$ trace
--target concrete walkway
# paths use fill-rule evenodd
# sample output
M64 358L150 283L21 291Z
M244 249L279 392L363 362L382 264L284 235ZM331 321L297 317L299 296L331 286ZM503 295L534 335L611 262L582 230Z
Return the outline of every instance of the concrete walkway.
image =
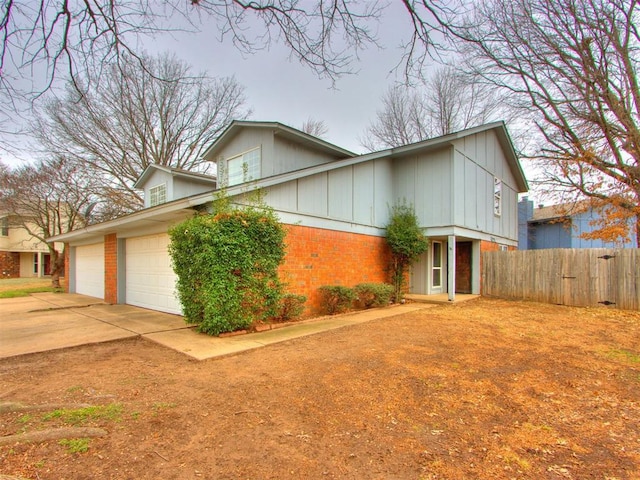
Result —
M140 336L199 360L232 354L325 331L407 313L435 306L415 303L369 310L305 321L263 332L220 338L198 333L194 327L187 326L181 316L173 315L126 305L108 305L95 298L74 294L42 293L20 298L0 300L0 358Z

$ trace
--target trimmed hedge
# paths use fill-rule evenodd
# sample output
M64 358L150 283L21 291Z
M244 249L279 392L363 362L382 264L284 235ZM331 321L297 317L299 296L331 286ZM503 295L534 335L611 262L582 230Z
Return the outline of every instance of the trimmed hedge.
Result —
M355 291L351 288L337 285L335 286L321 286L319 289L322 299L322 306L325 312L331 315L343 312L349 309L356 297Z
M354 289L358 302L365 308L388 306L390 304L391 300L394 295L395 289L393 285L382 283L362 283L355 286Z

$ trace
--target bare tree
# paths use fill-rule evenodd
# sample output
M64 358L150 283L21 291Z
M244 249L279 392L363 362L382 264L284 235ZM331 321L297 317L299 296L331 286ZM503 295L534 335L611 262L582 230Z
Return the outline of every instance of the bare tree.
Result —
M6 212L10 212L10 220L13 226L24 229L33 237L45 243L50 237L85 226L92 215L100 215L108 206L101 202L100 185L83 166L62 159L41 161L33 165L28 165L12 170L5 166L0 169L0 208ZM52 286L60 287L59 279L64 269L64 250L58 251L54 243L48 243L51 260Z
M535 126L540 140L535 148L528 153L542 171L542 185L562 196L586 197L592 200L584 205L604 210L599 232L601 237L611 241L622 232L629 235L628 224L630 219L634 219L636 239L640 243L640 87L638 76L640 65L640 6L635 0L494 0L478 6L474 17L456 33L465 45L464 55L470 59L477 73L487 81L509 93L510 103L521 111L521 118Z
M362 143L364 147L373 150L380 148L400 146L475 126L497 118L501 114L499 97L483 83L453 67L447 66L436 70L431 77L427 78L423 88L419 89L404 85L397 85L390 88L382 98L383 108L377 112L376 118L367 129Z
M302 131L310 135L321 138L328 133L328 128L324 121L314 119L310 117L302 124L301 131Z
M204 150L234 118L246 118L249 112L243 108L244 98L243 88L232 78L211 79L202 74L193 76L187 64L167 55L156 58L142 57L146 68L139 68L138 62L125 63L121 68L113 67L104 74L99 89L80 94L72 84L68 86L65 98L48 102L35 124L33 131L46 151L90 166L112 189L110 193L126 211L142 206L142 200L133 185L148 165L154 164L204 172L209 165L202 157Z
M339 0L301 2L289 0L190 0L162 0L155 2L144 0L52 0L45 2L20 2L7 0L0 7L0 87L4 92L15 93L19 90L17 79L31 79L34 71L41 73L42 84L32 85L32 92L38 93L49 87L62 70L71 78L81 77L103 65L110 65L124 58L137 57L140 35L154 35L174 29L195 29L201 24L218 29L221 35L230 37L235 45L244 52L252 53L265 48L274 42L282 42L288 46L293 56L321 75L334 79L339 75L353 71L352 64L361 49L376 43L375 27L388 5L377 1ZM402 0L402 4L409 13L413 28L408 27L404 61L419 72L426 53L446 34L453 17L463 11L464 3L459 1L439 2Z

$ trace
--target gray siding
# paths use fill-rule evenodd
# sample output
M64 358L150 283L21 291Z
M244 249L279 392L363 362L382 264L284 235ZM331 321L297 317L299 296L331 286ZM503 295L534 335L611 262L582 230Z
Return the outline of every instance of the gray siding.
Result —
M150 204L150 197L149 193L150 189L158 186L165 183L167 188L166 192L167 202L174 198L172 176L170 173L155 169L152 174L144 184L144 206L149 208Z
M215 161L221 159L228 160L236 156L259 147L261 151L261 169L260 173L261 179L284 173L298 170L336 160L337 158L317 151L291 141L275 136L273 130L258 128L246 128L228 142Z
M308 148L276 136L274 139L274 149L272 157L263 157L263 177L275 175L330 162L336 160L337 158Z
M405 202L414 206L419 223L423 227L431 227L453 225L451 185L452 180L451 163L451 149L444 149L438 151L394 160L394 168L393 197L388 204Z
M173 179L173 194L171 198L173 200L190 196L209 191L213 191L215 187L212 183L200 183L194 179L176 178Z
M517 240L517 190L516 181L495 134L490 131L466 137L454 143L454 180L453 185L454 199L454 224L492 235ZM494 176L502 180L502 215L495 215L493 200Z
M391 178L391 159L381 159L337 169L266 188L267 194L264 201L277 210L304 214L384 229L388 221L388 206L391 202L392 183Z

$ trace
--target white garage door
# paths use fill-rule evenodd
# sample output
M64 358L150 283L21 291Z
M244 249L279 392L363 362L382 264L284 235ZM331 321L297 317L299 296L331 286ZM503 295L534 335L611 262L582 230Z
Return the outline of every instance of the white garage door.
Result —
M104 267L105 263L104 256L104 243L94 244L76 247L75 254L75 289L76 293L104 299Z
M176 275L173 271L168 251L169 239L168 234L161 234L141 237L130 238L126 240L126 303L132 305L170 313L181 314L180 304L175 294Z

